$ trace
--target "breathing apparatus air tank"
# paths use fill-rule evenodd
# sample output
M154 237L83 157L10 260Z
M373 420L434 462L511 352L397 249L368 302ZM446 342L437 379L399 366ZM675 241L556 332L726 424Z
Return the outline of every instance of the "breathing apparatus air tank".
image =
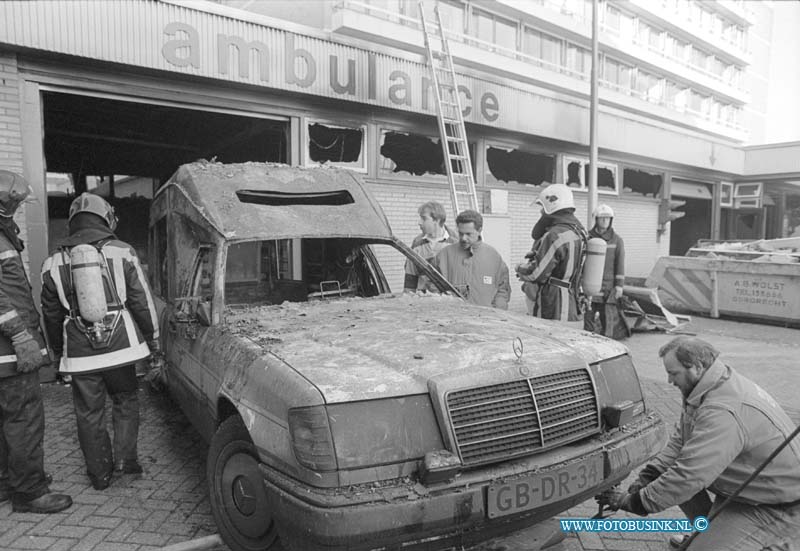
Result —
M73 247L70 252L70 260L74 290L80 315L86 323L97 323L102 321L108 312L103 280L103 261L98 251L94 246L87 244L80 244Z
M582 281L583 292L588 296L595 296L599 295L601 291L607 245L606 241L598 237L591 237L587 243L587 254L583 268Z

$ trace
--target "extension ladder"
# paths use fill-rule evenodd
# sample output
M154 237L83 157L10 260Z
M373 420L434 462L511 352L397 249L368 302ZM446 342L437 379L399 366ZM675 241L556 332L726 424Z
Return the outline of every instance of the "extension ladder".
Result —
M429 32L422 0L419 0L419 10L427 56L430 67L437 111L437 117L444 160L449 183L453 208L456 215L466 209L479 210L471 160L453 64L437 3L434 10L438 27L438 36L433 32ZM436 50L432 44L438 38L441 48Z

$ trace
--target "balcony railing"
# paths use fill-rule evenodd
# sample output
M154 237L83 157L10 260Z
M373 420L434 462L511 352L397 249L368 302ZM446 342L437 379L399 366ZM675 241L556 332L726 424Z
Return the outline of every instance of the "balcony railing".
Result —
M446 37L450 40L527 63L555 73L563 74L582 81L588 81L590 76L588 71L579 71L551 61L525 53L513 48L509 48L466 34L445 29ZM340 0L333 9L355 11L390 22L418 29L421 37L421 23L418 18L380 7L363 0ZM656 98L647 92L641 92L629 86L618 85L600 77L598 83L604 87L631 96L636 97L651 104L659 105L679 113L690 113L688 109L663 98ZM648 46L649 50L657 53L663 57L677 62L684 66L735 88L731 83L726 82L715 74L687 64L683 61ZM719 118L711 122L739 131L744 130L740 125ZM552 3L547 0L537 0L540 5L553 7ZM711 121L710 115L691 112L692 115L698 116ZM612 32L616 30L604 26L604 30ZM619 30L614 33L619 37ZM573 14L577 18L581 17L577 14Z

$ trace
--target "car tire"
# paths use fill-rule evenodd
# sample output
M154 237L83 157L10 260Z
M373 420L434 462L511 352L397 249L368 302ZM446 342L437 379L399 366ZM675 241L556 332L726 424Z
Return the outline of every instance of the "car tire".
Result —
M212 438L208 452L207 471L211 509L222 538L232 551L275 551L281 548L275 523L267 502L267 497L258 467L258 458L255 447L241 419L236 414L222 422Z

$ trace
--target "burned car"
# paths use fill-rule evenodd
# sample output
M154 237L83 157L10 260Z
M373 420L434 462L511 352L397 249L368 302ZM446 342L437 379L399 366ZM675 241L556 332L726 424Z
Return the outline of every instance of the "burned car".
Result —
M252 163L232 165L200 162L182 166L153 199L150 224L150 278L160 305L168 387L194 425L209 441L207 473L212 511L224 541L233 550L284 548L343 549L460 545L544 521L616 483L660 449L665 434L661 420L646 410L637 374L625 347L609 340L524 316L468 304L441 275L393 235L383 212L358 175L345 170ZM442 293L391 293L383 264L400 278L408 258Z

